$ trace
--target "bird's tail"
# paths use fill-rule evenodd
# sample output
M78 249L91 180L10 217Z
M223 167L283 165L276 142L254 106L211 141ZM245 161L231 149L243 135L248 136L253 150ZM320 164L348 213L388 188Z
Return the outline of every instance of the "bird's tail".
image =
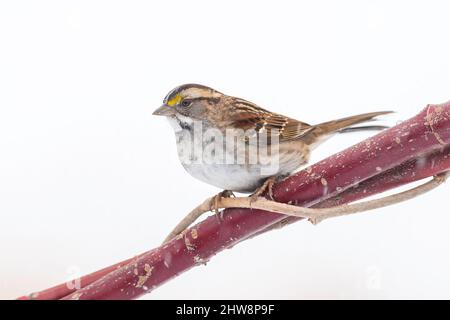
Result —
M380 130L385 129L385 126L361 126L353 127L351 126L372 120L378 116L388 114L393 112L391 111L382 111L380 112L375 112L357 115L322 123L317 125L313 126L312 130L309 131L304 138L304 141L312 147L316 146L324 141L332 135L336 133L343 133L359 131Z

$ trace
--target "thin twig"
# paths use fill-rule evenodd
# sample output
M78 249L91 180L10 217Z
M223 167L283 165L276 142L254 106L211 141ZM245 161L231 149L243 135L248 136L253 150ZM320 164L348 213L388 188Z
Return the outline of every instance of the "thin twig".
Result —
M250 197L220 198L216 203L217 209L234 208L244 208L264 210L289 216L308 219L314 224L316 224L326 219L353 214L376 209L392 205L409 200L428 192L441 185L450 175L450 170L441 174L434 176L433 179L414 188L398 193L377 199L353 204L336 206L329 208L312 208L300 207L268 200L260 197L253 201ZM211 210L211 204L215 197L207 199L188 214L172 231L163 242L165 243L182 233L185 230L197 219L203 214Z

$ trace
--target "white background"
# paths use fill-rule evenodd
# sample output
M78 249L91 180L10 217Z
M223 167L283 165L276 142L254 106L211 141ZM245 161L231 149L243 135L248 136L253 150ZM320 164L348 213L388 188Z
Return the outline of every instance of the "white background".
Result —
M219 191L190 177L177 161L172 130L164 119L150 115L170 89L183 83L195 82L211 86L225 93L248 99L274 111L312 123L363 112L391 109L399 112L389 119L391 124L414 115L428 103L439 103L450 99L450 25L448 1L259 1L104 1L1 1L0 10L0 298L12 298L62 282L75 275L88 273L156 246L184 214L205 198ZM145 297L150 299L199 298L450 298L450 217L445 203L450 187L446 185L430 194L404 204L370 213L328 221L316 227L302 222L241 244L214 257L208 265L191 270ZM336 137L316 151L312 160L316 161L366 137L367 133Z

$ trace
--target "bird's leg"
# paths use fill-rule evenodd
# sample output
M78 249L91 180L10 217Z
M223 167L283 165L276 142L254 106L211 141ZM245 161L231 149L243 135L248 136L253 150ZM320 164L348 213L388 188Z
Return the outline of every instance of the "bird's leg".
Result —
M211 211L215 212L218 216L219 212L219 202L221 198L226 198L235 197L234 193L232 191L228 190L223 190L223 191L219 193L213 197L210 203L210 211Z
M252 202L257 200L261 195L267 191L270 200L273 200L273 195L272 190L273 186L278 179L278 177L277 176L274 176L267 178L261 186L257 189L256 189L254 193L250 195L251 200Z

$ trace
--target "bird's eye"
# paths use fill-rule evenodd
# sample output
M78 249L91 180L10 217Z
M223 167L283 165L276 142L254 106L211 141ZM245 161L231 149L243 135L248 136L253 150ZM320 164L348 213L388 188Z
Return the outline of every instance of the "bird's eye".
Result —
M188 99L186 99L182 101L181 104L183 107L187 107L191 105L192 101Z

